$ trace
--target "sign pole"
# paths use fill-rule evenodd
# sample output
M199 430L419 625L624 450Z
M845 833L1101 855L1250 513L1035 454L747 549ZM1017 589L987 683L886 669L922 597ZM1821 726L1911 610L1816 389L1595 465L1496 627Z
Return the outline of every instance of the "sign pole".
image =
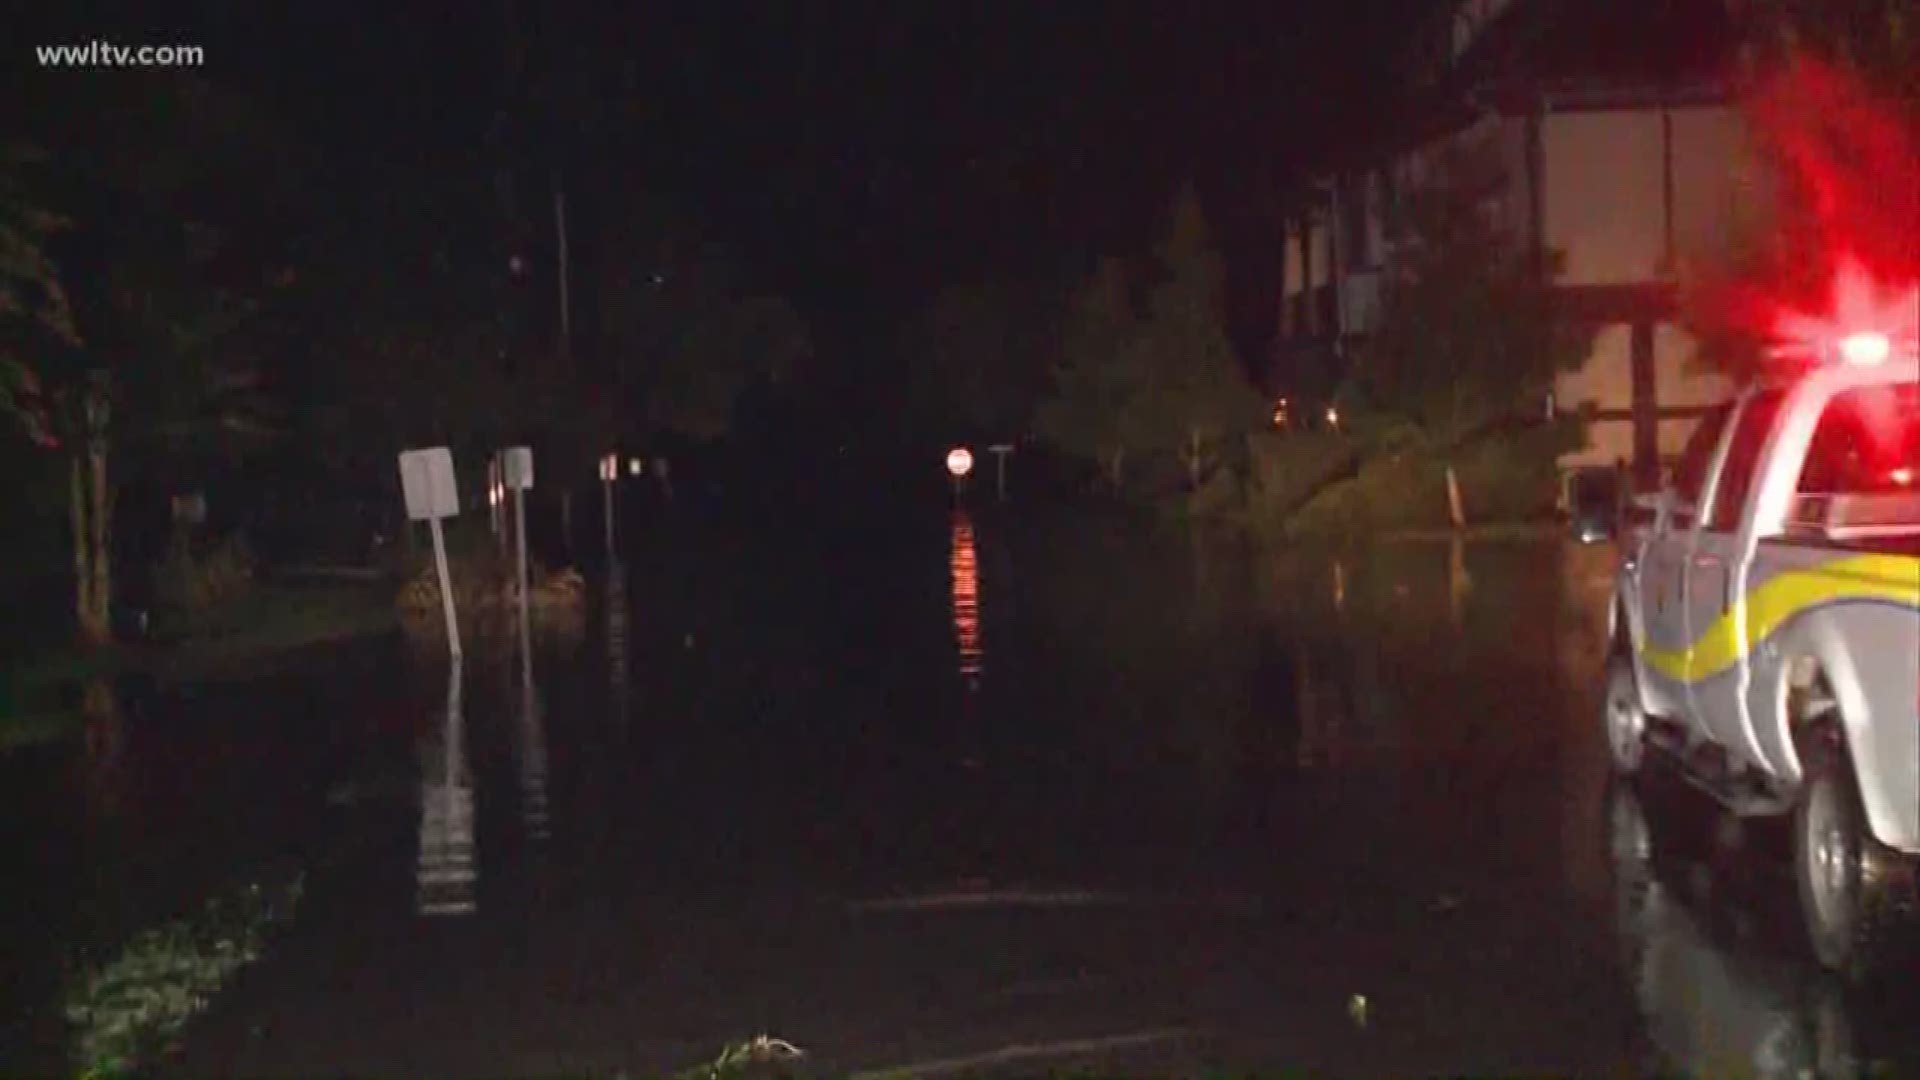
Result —
M1014 443L1002 443L989 446L988 450L996 456L996 479L997 497L999 501L1006 501L1006 461L1008 454L1014 450Z
M503 509L499 500L504 478L500 457L497 453L488 461L487 490L489 506L489 519L491 528L497 543L504 543L503 530Z
M409 519L429 521L434 548L435 560L451 655L457 662L462 654L441 519L459 514L459 498L451 454L446 446L426 449L402 451L398 460L402 483L402 491Z
M462 649L452 595L450 577L440 517L429 518L439 583L451 654L455 662L462 658Z
M610 455L603 458L601 471L603 483L604 525L607 551L610 565L617 561L615 541L614 498L614 480L617 473L617 460Z

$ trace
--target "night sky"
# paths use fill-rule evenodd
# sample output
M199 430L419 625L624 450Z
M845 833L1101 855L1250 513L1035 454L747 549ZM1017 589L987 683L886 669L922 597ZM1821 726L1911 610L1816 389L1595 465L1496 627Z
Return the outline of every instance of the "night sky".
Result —
M506 145L521 162L555 162L572 188L581 243L590 247L595 204L639 185L667 192L700 211L708 228L733 246L756 279L795 298L825 340L852 341L951 282L1080 266L1096 254L1143 249L1158 230L1157 215L1181 182L1198 182L1229 258L1234 331L1252 349L1269 327L1278 266L1276 214L1292 184L1358 134L1393 92L1394 43L1431 0L1343 0L1329 3L689 4L540 4L494 0L480 4L178 4L165 16L153 5L65 5L30 16L16 46L67 41L204 44L210 60L201 75L263 103L324 161L325 185L431 184L436 172L474 168ZM110 73L39 73L38 87Z

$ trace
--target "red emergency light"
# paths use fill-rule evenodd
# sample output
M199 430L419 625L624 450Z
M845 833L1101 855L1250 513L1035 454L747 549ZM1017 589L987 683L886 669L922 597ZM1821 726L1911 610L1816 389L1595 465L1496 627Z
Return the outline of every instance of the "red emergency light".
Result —
M1821 316L1789 309L1778 310L1773 319L1774 335L1779 343L1770 351L1774 358L1830 363L1836 361L1857 366L1876 366L1886 363L1898 350L1904 352L1920 334L1920 290L1889 290L1874 280L1856 259L1842 259L1832 287L1832 311Z

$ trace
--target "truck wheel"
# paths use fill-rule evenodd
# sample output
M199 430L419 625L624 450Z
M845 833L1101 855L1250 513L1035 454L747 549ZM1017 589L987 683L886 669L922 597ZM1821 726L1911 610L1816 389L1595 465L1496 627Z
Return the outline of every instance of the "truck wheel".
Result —
M1641 702L1631 660L1625 654L1617 653L1608 662L1603 718L1604 730L1614 771L1621 776L1632 776L1638 773L1645 759L1647 727L1647 716Z
M1794 818L1795 872L1803 917L1814 953L1824 967L1849 977L1869 972L1885 917L1870 860L1873 855L1853 772L1843 750L1833 745L1831 730L1816 733L1800 747L1805 774Z

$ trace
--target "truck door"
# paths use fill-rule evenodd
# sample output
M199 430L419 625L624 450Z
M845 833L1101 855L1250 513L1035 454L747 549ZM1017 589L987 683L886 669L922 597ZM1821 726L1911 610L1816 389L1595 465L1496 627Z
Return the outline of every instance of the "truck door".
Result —
M1747 574L1750 564L1751 538L1743 527L1766 446L1776 426L1784 394L1771 390L1747 395L1740 407L1693 536L1684 573L1689 708L1698 723L1714 741L1729 752L1752 763L1760 763L1760 750L1752 741L1746 706L1746 689L1750 681L1750 657L1744 627Z
M1684 577L1702 497L1734 404L1730 402L1713 407L1699 422L1684 449L1674 475L1669 509L1655 522L1644 548L1638 573L1639 605L1644 627L1639 674L1643 695L1651 712L1677 720L1689 720L1687 696L1680 663L1688 644L1683 596Z

